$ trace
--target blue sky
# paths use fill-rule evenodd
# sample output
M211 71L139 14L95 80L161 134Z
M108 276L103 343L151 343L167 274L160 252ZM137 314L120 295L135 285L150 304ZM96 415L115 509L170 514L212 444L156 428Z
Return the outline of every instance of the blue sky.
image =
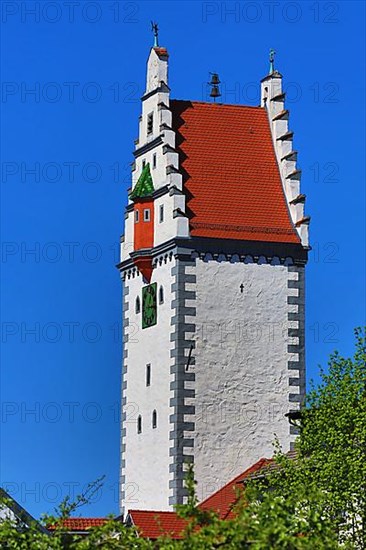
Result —
M2 74L2 212L2 376L1 483L34 515L49 511L67 494L79 493L88 482L105 473L105 485L92 504L82 511L83 515L102 515L118 511L121 291L118 271L114 267L118 260L118 241L123 229L123 212L130 175L129 171L145 79L145 65L152 41L150 19L160 22L160 41L170 52L170 84L173 98L202 100L209 71L218 71L223 82L223 102L257 105L260 79L268 72L268 52L271 47L277 51L276 64L284 76L291 125L302 171L302 191L307 194L306 212L312 217L310 235L312 248L307 269L307 377L317 379L318 364L325 366L330 352L336 348L346 355L353 352L353 328L364 322L365 187L364 182L364 4L360 2L108 2L92 2L2 2Z

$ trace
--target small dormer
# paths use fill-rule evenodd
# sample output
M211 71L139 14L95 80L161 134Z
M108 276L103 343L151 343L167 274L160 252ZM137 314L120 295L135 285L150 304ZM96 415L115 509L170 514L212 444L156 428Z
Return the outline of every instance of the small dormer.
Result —
M136 185L130 195L130 199L134 202L133 210L134 232L134 251L138 251L142 249L151 249L154 245L154 201L152 196L154 191L154 187L149 164L148 162L143 169Z
M133 190L130 194L130 198L133 202L133 209L132 213L133 217L133 251L131 255L135 264L144 277L146 281L150 281L152 270L152 261L151 250L154 245L154 201L153 196L154 188L149 162L144 167L138 180Z

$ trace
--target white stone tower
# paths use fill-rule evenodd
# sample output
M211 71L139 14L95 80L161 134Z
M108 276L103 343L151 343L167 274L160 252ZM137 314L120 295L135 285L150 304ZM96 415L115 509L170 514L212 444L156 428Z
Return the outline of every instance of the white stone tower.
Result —
M186 461L194 461L199 501L208 496L261 457L272 455L274 434L278 436L285 450L291 447L295 434L284 414L301 406L305 390L304 329L304 268L307 259L309 218L303 216L304 195L300 194L300 172L296 166L297 153L293 150L281 75L272 68L261 84L261 107L171 100L168 82L168 52L157 45L151 49L148 61L146 91L143 97L130 194L125 219L125 233L122 239L120 271L123 282L123 316L124 336L122 412L121 507L125 512L129 509L168 510L185 499L184 470Z

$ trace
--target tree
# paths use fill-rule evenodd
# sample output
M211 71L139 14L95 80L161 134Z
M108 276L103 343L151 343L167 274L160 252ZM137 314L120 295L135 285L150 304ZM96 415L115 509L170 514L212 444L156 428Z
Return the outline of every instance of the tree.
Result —
M313 386L306 398L306 406L301 413L301 434L297 441L297 459L293 462L279 451L276 458L281 467L272 478L271 483L276 493L288 498L295 493L299 501L321 511L322 517L330 520L340 542L353 548L366 548L366 345L365 330L356 329L356 347L354 358L343 358L336 352L330 357L328 373L321 370L321 382L317 387Z

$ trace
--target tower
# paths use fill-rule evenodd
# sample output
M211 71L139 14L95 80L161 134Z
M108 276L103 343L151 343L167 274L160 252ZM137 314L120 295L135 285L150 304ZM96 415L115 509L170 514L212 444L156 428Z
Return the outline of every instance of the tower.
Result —
M305 391L304 324L304 270L307 259L309 218L303 215L305 196L300 193L300 172L296 165L297 154L292 145L293 134L288 128L289 111L285 108L281 74L272 67L261 83L261 105L257 107L191 101L171 100L168 82L168 51L155 43L148 57L146 91L142 98L142 108L123 237L119 267L123 284L123 335L121 501L122 509L168 510L185 499L184 474L186 461L194 461L198 499L202 500L260 458L273 454L272 442L276 433L285 451L290 449L296 434L284 415L300 407Z

